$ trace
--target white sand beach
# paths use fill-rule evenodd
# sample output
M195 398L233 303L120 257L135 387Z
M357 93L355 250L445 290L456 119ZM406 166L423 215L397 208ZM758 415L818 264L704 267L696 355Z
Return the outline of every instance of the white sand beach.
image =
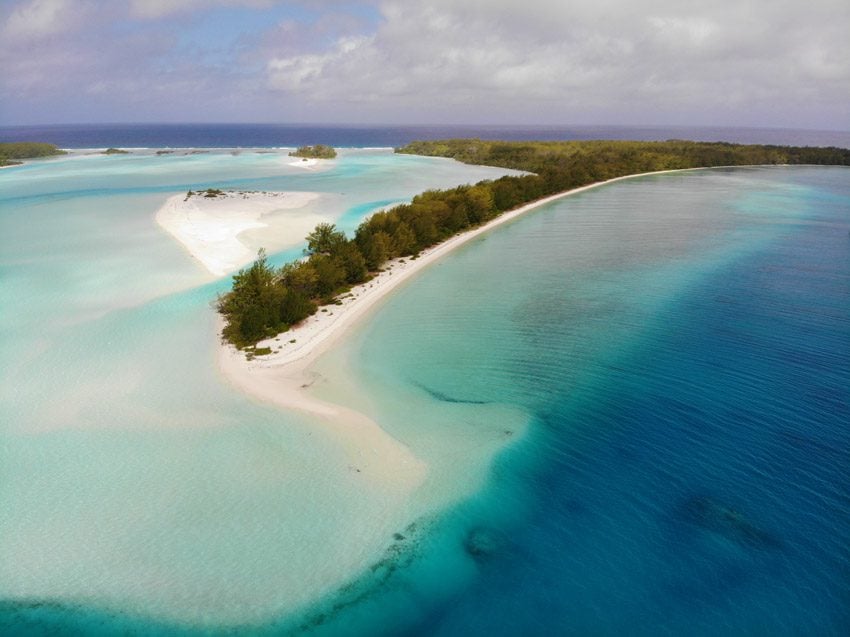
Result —
M263 247L270 251L276 251L299 244L318 223L329 221L330 217L316 212L315 205L321 194L311 192L256 192L226 191L221 195L209 198L198 192L189 198L185 193L170 197L156 213L156 222L175 238L214 276L223 276L251 262L256 256L257 248ZM240 237L246 230L265 228L261 247Z
M288 165L309 170L317 170L327 168L329 168L332 160L316 158L310 158L290 157L291 161L286 162Z

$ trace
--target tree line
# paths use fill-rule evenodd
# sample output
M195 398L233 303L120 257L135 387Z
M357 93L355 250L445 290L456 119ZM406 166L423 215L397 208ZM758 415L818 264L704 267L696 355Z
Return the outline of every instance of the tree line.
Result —
M332 224L321 223L306 238L305 258L274 269L262 250L254 263L233 276L233 289L218 298L218 309L226 319L223 338L241 348L284 331L316 312L319 306L330 303L354 285L367 281L391 258L410 257L459 233L483 224L506 211L547 196L606 179L650 171L700 167L767 164L799 164L850 165L850 149L704 143L673 140L666 142L495 142L467 139L411 143L395 152L455 158L463 162L519 169L529 174L503 177L444 190L429 190L414 197L412 201L374 214L362 222L350 239Z
M59 150L55 145L37 142L2 142L0 145L0 166L14 165L23 163L17 160L43 157L66 154L65 151Z
M290 156L305 158L313 158L332 159L337 156L336 150L333 147L321 144L317 144L312 146L301 146L294 151L289 153Z

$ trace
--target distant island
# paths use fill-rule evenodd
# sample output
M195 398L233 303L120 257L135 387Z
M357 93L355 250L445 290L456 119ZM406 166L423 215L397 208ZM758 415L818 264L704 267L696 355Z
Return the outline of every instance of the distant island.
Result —
M332 159L336 157L337 153L333 147L321 144L317 144L312 146L303 146L294 151L289 153L290 156L303 158L306 159Z
M103 154L109 155L124 154L129 154L129 151L124 150L116 148L111 147L102 152L104 153Z
M262 250L254 263L233 276L233 289L218 298L217 309L225 317L224 339L239 348L250 348L262 340L287 330L318 311L320 305L340 304L339 296L378 274L389 260L405 257L416 259L420 252L467 231L491 222L508 211L560 196L581 187L638 174L703 167L784 164L850 165L850 149L707 143L675 140L664 142L595 141L547 142L498 142L475 139L414 142L395 151L401 153L448 157L464 162L523 170L530 174L487 180L446 190L429 190L414 197L411 203L373 214L358 226L353 238L348 238L332 224L321 223L307 237L307 259L295 261L276 269L269 264ZM255 355L268 353L256 350Z
M17 165L21 164L23 159L30 159L62 155L67 153L59 149L54 145L46 143L36 142L4 142L0 144L0 167L7 166Z

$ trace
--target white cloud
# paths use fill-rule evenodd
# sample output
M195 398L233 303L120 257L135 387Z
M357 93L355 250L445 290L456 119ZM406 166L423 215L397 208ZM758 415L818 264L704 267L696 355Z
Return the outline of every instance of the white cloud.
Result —
M427 3L387 0L380 5L384 20L371 37L358 39L350 51L343 37L322 51L272 58L267 67L269 87L306 100L346 103L367 100L381 102L386 112L422 113L468 121L487 115L503 120L533 104L541 121L659 121L674 116L705 121L729 119L736 109L768 107L774 112L777 99L802 113L813 100L846 116L850 99L850 3L822 0L803 3L720 0L712 2L645 0L627 3L606 0L527 0L521 4L511 0L431 0Z
M341 37L334 44L332 49L322 54L305 54L271 59L268 63L268 83L271 88L293 92L304 89L330 96L333 92L325 85L325 79L330 76L334 77L347 66L355 65L365 68L373 66L373 61L368 59L374 52L374 38L366 36L357 37Z
M30 118L33 105L64 118L72 102L89 119L132 120L142 103L171 120L260 118L299 121L538 123L651 123L777 125L844 128L850 125L850 7L846 0L717 0L709 4L703 0L523 0L240 0L19 0L0 3L0 107L11 121ZM261 32L238 33L227 43L206 41L208 31L192 32L200 25L226 35L231 14L206 9L225 6L249 8L262 18L265 6L299 4L300 11L268 11L268 28ZM203 11L207 20L181 19ZM288 16L283 23L271 16Z
M68 0L33 0L21 4L11 12L0 32L5 39L21 40L27 38L37 38L53 34L61 31L68 26L70 21Z

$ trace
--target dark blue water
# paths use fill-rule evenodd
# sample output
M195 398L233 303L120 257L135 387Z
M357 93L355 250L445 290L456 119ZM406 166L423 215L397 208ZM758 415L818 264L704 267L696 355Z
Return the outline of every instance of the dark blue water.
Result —
M656 317L635 348L605 366L603 382L595 384L592 395L568 396L551 387L553 402L544 414L533 454L541 464L521 478L533 487L534 512L511 534L502 553L481 564L480 578L469 590L436 612L412 632L433 635L850 635L850 174L833 172L810 194L813 214L758 252L713 272ZM797 183L817 184L817 176Z
M827 131L765 128L585 126L562 127L460 126L330 126L279 124L87 124L83 125L0 126L0 141L40 141L54 144L62 148L139 147L216 148L295 146L320 143L343 147L397 147L415 140L476 137L493 140L581 140L600 139L653 141L657 140L680 139L785 145L850 147L850 131Z
M347 595L313 614L318 635L354 634L463 636L468 635L788 635L850 635L850 171L840 168L722 170L620 184L530 216L451 257L385 309L364 341L362 359L388 361L387 383L400 376L444 403L505 402L525 406L535 416L528 436L498 458L488 490L437 521L430 539L386 581L364 581L359 597Z

